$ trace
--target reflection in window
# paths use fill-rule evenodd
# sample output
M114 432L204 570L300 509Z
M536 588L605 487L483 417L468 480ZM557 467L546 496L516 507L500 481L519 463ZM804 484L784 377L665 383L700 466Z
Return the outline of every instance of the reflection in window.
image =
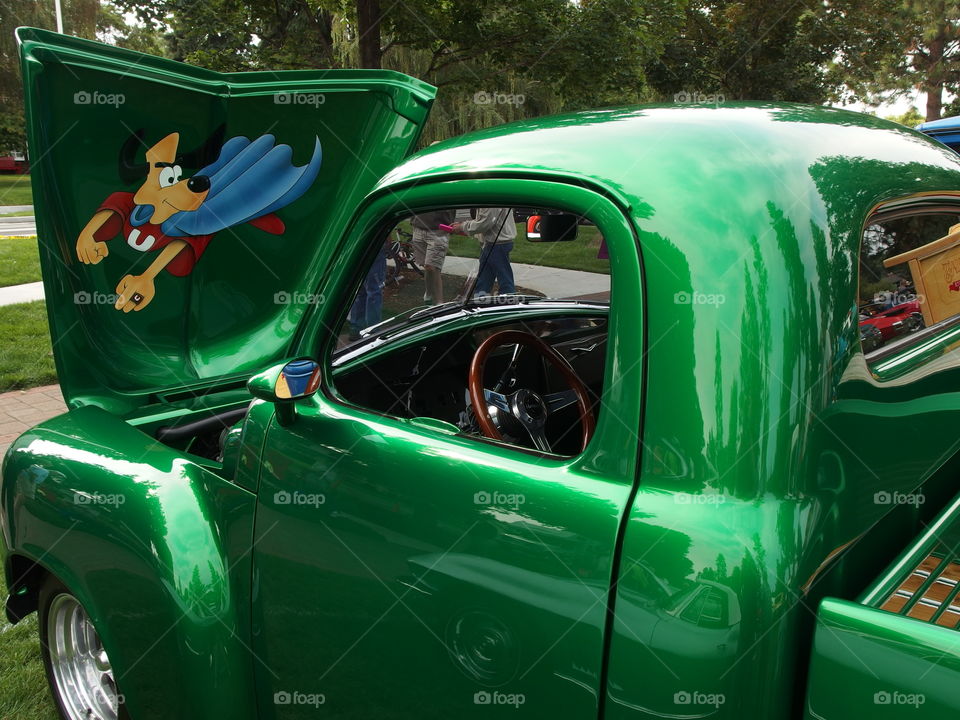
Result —
M386 415L414 420L433 428L561 456L578 455L591 440L600 413L605 371L611 281L608 248L598 227L580 216L539 208L481 207L472 209L440 209L402 218L384 233L368 239L367 263L348 302L349 316L341 327L333 360L335 391L348 403Z
M354 297L349 314L339 333L341 348L365 338L389 321L404 319L437 306L504 303L554 299L609 303L610 265L606 244L597 227L583 218L552 210L513 207L509 208L484 207L457 209L445 208L405 217L394 225L378 243L377 252Z
M960 314L960 233L951 230L960 223L960 213L936 212L884 219L869 224L863 235L860 263L860 277L858 311L861 344L868 361L914 345L929 334L924 329Z

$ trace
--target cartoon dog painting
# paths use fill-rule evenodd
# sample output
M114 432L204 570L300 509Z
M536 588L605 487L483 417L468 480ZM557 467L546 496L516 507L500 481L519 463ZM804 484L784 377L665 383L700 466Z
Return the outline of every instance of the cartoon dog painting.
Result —
M273 135L263 135L253 141L239 135L222 144L222 126L198 149L178 156L179 133L171 132L145 151L145 164L132 162L137 149L143 142L143 131L132 134L123 146L120 157L120 177L126 181L143 180L136 192L116 192L107 197L80 233L76 246L77 259L86 264L97 264L109 255L108 241L120 235L130 247L142 253L158 253L142 275L127 274L117 283L115 308L124 312L141 311L154 299L156 276L163 270L180 277L190 274L214 235L227 228L248 223L270 234L283 234L285 226L275 212L296 200L310 187L319 172L322 154L318 137L311 158L305 166L293 166L291 146L276 143ZM184 177L183 167L201 168L189 178ZM218 157L209 162L218 149Z

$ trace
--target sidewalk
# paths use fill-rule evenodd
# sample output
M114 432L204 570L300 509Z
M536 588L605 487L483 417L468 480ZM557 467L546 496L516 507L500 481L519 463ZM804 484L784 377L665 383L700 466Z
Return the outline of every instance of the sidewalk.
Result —
M610 275L521 263L511 263L516 285L539 292L548 297L568 298L592 295L610 291ZM453 275L466 276L477 268L478 259L448 255L444 261L443 272Z
M37 282L4 287L0 287L0 306L45 299L42 280Z
M66 407L58 385L50 385L23 390L18 390L0 394L0 455L4 452L17 436L38 423L66 411Z

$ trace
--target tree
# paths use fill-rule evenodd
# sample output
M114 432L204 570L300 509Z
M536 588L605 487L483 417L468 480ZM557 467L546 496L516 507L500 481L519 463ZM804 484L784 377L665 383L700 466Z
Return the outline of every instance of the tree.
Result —
M666 44L663 54L648 65L646 74L654 88L663 96L669 97L681 92L720 96L727 100L772 100L810 102L823 102L830 96L830 87L824 69L840 41L825 29L821 10L810 2L772 3L765 0L689 0L680 32Z
M667 39L680 28L685 0L517 0L409 0L397 3L368 0L143 0L114 0L125 11L135 13L142 23L168 31L173 57L216 70L364 67L381 67L403 71L441 87L424 139L433 140L495 123L566 109L633 102L648 98L643 68L661 52ZM494 102L474 102L477 97L493 98Z
M19 51L11 29L16 26L29 26L53 29L56 25L53 3L40 3L33 0L4 0L4 18L9 21L0 34L0 153L27 151L24 122L23 93L20 70ZM94 38L99 0L63 0L63 15L64 31L81 37Z
M846 39L832 65L832 71L847 85L849 98L880 104L881 100L899 97L916 90L926 93L926 120L935 120L942 116L944 90L956 93L960 88L960 2L955 0L839 0L836 4L845 6L845 12L838 13Z
M909 127L914 128L918 125L924 122L924 117L916 107L912 107L902 115L887 116L886 119L903 125Z
M64 33L80 37L105 40L122 46L155 54L163 54L164 48L160 35L149 28L129 27L124 19L121 12L113 3L96 0L62 0ZM20 70L19 50L12 32L5 29L0 35L0 154L13 151L23 152L27 151L24 121L23 92ZM37 27L51 30L56 28L53 3L30 0L4 0L4 17L13 21L10 25Z

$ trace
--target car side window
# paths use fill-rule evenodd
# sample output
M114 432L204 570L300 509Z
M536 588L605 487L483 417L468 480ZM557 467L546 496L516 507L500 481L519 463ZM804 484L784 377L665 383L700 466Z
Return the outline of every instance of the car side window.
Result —
M370 259L345 305L350 307L338 330L338 342L332 358L334 391L347 403L392 416L420 420L466 435L557 455L576 456L586 445L596 424L604 380L611 281L609 253L600 229L588 219L553 208L498 207L439 208L393 219L371 242Z
M880 378L892 368L906 366L899 359L909 352L910 358L918 357L918 346L931 346L921 354L926 361L948 349L931 344L946 329L960 322L960 209L940 208L933 210L878 214L867 223L862 239L859 266L858 322L861 346L869 367ZM916 367L916 361L912 359L908 367Z

